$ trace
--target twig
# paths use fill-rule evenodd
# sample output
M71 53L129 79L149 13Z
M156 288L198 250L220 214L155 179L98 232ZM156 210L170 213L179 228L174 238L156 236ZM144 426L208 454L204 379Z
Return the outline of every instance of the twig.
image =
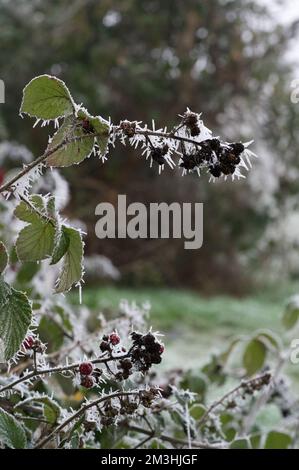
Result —
M57 151L64 146L73 142L78 141L84 138L91 137L95 137L100 135L95 133L93 134L88 134L71 138L65 138L58 144L52 148L48 148L41 156L37 158L32 162L27 165L16 175L7 182L0 187L0 193L4 192L9 191L13 192L12 187L15 183L34 168L44 161L51 155Z
M164 434L157 434L156 438L157 437L163 441L171 443L173 445L178 445L188 446L188 440L177 438ZM191 441L192 448L213 449L226 448L226 444L222 443L208 444L210 443L195 441ZM130 431L146 434L152 438L156 435L151 431L134 425L130 425L126 428Z
M33 371L9 384L5 386L0 389L0 393L11 389L17 385L26 381L34 378L38 376L41 376L53 373L57 373L75 369L79 367L80 362L74 364L66 366L60 366L42 370ZM116 356L111 356L104 358L100 358L89 361L94 364L101 364L99 363L105 364L110 361L122 359L128 357L130 352L123 355L115 357Z
M252 384L256 382L261 381L269 375L269 373L264 373L252 379L246 380L248 381L243 381L237 386L228 392L222 397L218 400L212 403L211 405L203 415L198 422L198 426L200 426L204 424L213 410L224 403L230 396L235 394L241 390Z
M120 391L99 398L83 406L76 412L59 425L59 426L46 437L35 446L36 449L44 447L51 439L69 424L76 419L83 413L89 409L105 401L124 396L129 396L138 395L140 391L130 391L126 392L124 391L120 392Z

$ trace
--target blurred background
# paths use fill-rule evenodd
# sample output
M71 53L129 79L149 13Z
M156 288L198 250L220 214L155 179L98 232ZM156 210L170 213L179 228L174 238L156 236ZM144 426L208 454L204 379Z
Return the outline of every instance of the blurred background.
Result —
M285 296L296 291L299 274L299 163L297 151L299 142L299 104L291 103L292 81L299 77L298 50L299 14L293 1L231 0L75 0L71 2L60 0L0 0L1 77L6 87L6 102L0 106L0 178L20 161L43 152L48 135L46 129L32 128L32 120L16 118L24 85L36 75L46 73L55 75L66 82L77 102L82 102L93 115L100 114L116 123L121 119L149 121L154 118L157 126L173 125L187 106L202 114L206 125L227 141L255 140L252 150L260 156L246 178L234 183L221 181L210 185L206 176L181 177L181 172L166 169L161 176L129 148L118 146L111 152L105 165L95 158L86 159L79 167L65 169L61 173L70 183L70 197L64 215L82 221L86 230L87 277L95 287L85 292L85 302L108 309L122 297L141 301L148 299L152 302L154 323L167 330L175 331L178 342L183 321L190 334L195 327L203 331L213 328L213 335L225 336L239 330L243 332L259 326L277 326ZM98 240L94 233L96 205L103 200L116 203L118 194L126 194L128 202L204 202L204 244L200 250L183 250L183 240ZM213 341L203 336L201 341L203 348Z

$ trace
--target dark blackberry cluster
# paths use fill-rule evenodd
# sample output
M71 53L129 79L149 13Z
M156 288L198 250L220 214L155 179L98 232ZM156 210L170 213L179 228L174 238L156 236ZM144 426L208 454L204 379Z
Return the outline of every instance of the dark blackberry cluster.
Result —
M162 145L164 146L153 148L150 155L153 160L160 165L163 165L165 162L164 156L166 155L169 149L168 145L166 144Z
M118 365L117 366L117 367L119 370L116 375L117 380L121 381L124 380L128 379L129 377L133 372L132 367L133 369L133 364L130 358L125 358L120 360Z
M233 143L231 144L221 143L218 139L214 138L212 139L208 139L200 143L200 149L193 153L188 155L186 154L182 156L182 161L179 166L185 169L190 170L205 164L208 165L209 171L211 175L218 178L223 174L225 175L234 174L237 165L241 162L240 156L244 150L244 145L241 143Z
M183 116L183 123L189 130L190 134L192 137L197 136L200 134L200 129L198 123L198 115L195 113L190 111L186 111Z
M160 394L159 390L157 388L151 387L150 389L146 390L140 390L139 395L140 401L144 407L149 408L151 407L153 402Z
M120 404L121 402L120 415L132 415L137 410L138 406L138 405L137 401L133 400L132 400L128 397L124 399L121 399Z
M120 122L120 127L121 129L127 137L131 138L132 137L135 135L136 127L136 122L133 122L126 120Z
M142 372L147 372L153 364L159 364L162 360L161 356L164 351L164 345L158 342L153 334L150 332L144 335L140 333L136 332L132 332L131 336L133 343L131 354L131 358L132 362L136 369Z
M255 391L259 391L269 384L272 378L272 376L270 373L266 373L248 382L244 382L240 385L242 385L242 389L243 397L247 395L252 395Z

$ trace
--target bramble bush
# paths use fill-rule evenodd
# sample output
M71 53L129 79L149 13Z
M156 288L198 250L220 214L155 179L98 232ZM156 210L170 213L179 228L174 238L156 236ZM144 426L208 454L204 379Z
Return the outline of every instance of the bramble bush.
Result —
M54 124L56 131L50 139L43 155L2 176L0 211L0 400L0 446L12 448L246 448L296 447L298 440L296 429L298 407L282 374L282 369L288 359L283 342L271 331L261 330L251 336L233 339L226 351L213 355L208 363L195 372L178 370L160 373L156 370L163 359L164 347L159 334L147 328L148 307L122 302L112 319L99 315L94 325L89 325L90 313L85 306L73 307L63 294L78 286L80 298L84 272L83 235L76 221L72 226L58 214L65 206L60 187L66 184L56 168L78 164L93 154L103 161L107 160L109 147L117 141L140 149L143 156L161 172L167 164L172 170L177 163L184 173L207 173L211 180L242 177L241 168L248 169L253 153L242 142L228 143L217 138L204 125L199 115L187 109L174 129L156 129L135 121L124 120L116 125L99 116L91 116L83 106L75 103L66 85L55 77L44 75L32 80L24 89L20 114L34 117L42 126ZM261 410L274 407L279 416L273 428L265 427L258 418ZM283 321L287 329L295 328L299 310L294 302L288 305Z

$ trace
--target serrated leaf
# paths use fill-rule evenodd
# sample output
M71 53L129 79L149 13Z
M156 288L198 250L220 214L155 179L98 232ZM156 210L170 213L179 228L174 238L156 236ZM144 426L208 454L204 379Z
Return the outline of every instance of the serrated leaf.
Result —
M55 226L53 220L49 218L48 208L49 202L37 194L30 197L29 202L32 206L31 207L23 201L17 206L14 213L19 219L29 224L20 231L16 243L16 249L19 260L23 262L29 261L33 262L45 259L51 256L54 248L55 230ZM53 210L53 202L51 208ZM34 212L35 208L38 212Z
M4 358L7 362L18 351L25 337L31 322L32 310L28 299L24 293L16 290L10 286L0 277L0 337L4 346Z
M57 131L48 147L48 152L66 139L71 140L55 152L48 156L46 162L48 167L65 167L80 163L91 154L94 144L94 136L87 136L79 122L72 117L68 117ZM75 138L77 139L74 141L70 141Z
M51 265L58 263L63 256L64 256L68 249L70 243L70 239L66 230L64 226L63 226L58 236L58 240L56 241L56 245L53 252L52 256Z
M69 227L64 226L63 230L64 230L69 238L69 245L66 253L63 259L63 264L59 279L56 288L56 293L59 293L67 291L71 288L73 284L78 282L81 280L83 272L83 268L82 264L83 260L83 242L79 231Z
M49 120L72 114L74 110L74 103L69 91L64 82L55 77L47 75L42 75L35 78L28 83L24 89L22 102L20 112L25 113L33 117L44 120Z
M246 371L247 375L252 375L262 368L264 364L266 357L266 352L267 352L265 344L260 340L254 337L247 345L244 352L243 357L243 365Z
M52 223L39 221L38 223L31 224L23 228L19 234L16 244L17 253L20 261L39 261L50 257L53 251L54 245L55 229Z
M22 449L26 448L26 435L24 430L20 423L11 415L5 411L0 407L0 441L6 446L10 448L17 449Z
M6 268L8 261L8 256L6 248L3 242L1 240L0 243L0 273L1 275Z
M21 201L14 211L14 215L22 221L25 222L30 223L34 223L40 220L40 218L38 214L23 201Z

